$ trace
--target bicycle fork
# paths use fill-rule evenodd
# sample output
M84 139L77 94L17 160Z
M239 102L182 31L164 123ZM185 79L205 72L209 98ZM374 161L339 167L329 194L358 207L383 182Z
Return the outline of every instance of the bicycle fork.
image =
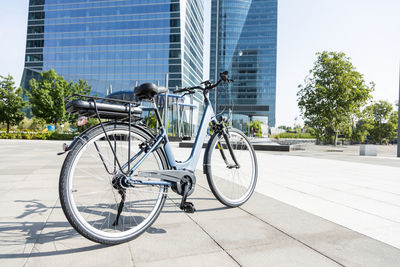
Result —
M229 163L225 154L223 146L220 141L217 142L217 146L226 165L228 169L230 169L234 168L239 169L240 167L240 165L237 160L235 155L231 144L229 138L228 133L227 135L225 128L223 131L222 129L222 134L225 141L227 147L230 153L231 157L235 164L229 164Z

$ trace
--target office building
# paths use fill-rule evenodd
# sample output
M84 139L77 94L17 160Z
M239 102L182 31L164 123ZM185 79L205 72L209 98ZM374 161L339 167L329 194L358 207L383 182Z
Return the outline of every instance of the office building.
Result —
M91 93L103 96L122 91L131 92L136 84L147 82L157 83L161 86L165 86L165 74L169 74L168 84L169 88L194 85L199 83L203 77L203 0L120 0L116 1L104 0L30 0L26 49L25 68L21 84L24 88L28 88L30 78L37 78L40 72L53 69L67 80L85 79L93 88Z
M214 101L216 96L217 113L222 113L231 117L234 126L245 130L248 122L252 120L258 120L270 126L275 126L276 80L277 34L277 0L212 0L210 63L210 78L216 81L218 72L228 70L235 81L225 89L221 88L212 97Z

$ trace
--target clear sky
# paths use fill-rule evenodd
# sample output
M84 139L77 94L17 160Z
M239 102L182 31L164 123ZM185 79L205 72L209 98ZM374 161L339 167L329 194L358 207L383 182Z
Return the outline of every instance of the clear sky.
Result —
M293 125L293 120L298 114L296 94L298 90L297 86L302 83L309 70L311 69L316 58L314 53L325 50L345 52L359 72L365 75L366 81L375 81L376 89L373 95L376 100L380 99L387 100L393 103L399 96L400 31L400 0L279 0L278 21L278 54L277 77L277 126L282 124Z
M400 0L278 0L279 4L278 13L278 53L277 76L277 125L293 125L294 119L298 114L296 94L298 90L297 86L302 83L316 58L314 53L325 50L345 52L351 59L358 71L365 75L366 82L373 81L377 84L373 98L387 100L393 103L398 99L399 91L400 39ZM0 19L0 75L11 74L19 84L22 74L23 68L28 8L28 0L19 0L15 1L1 0L2 4L2 15ZM209 10L209 0L205 0L205 8Z

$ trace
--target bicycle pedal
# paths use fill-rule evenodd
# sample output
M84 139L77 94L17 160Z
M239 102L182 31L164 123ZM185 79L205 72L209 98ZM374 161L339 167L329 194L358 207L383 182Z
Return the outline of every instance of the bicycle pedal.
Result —
M193 204L194 203L189 202L185 202L182 206L181 208L184 212L189 213L194 213L196 210Z

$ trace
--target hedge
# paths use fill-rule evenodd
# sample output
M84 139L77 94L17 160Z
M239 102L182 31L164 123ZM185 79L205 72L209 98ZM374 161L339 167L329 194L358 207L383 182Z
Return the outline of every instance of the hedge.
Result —
M63 133L51 132L41 133L25 131L13 131L15 132L5 133L0 133L0 139L13 139L44 140L72 140L72 139L79 134L75 134Z
M282 133L275 135L271 135L270 138L281 139L281 138L296 139L315 139L315 136L314 136L309 133Z

